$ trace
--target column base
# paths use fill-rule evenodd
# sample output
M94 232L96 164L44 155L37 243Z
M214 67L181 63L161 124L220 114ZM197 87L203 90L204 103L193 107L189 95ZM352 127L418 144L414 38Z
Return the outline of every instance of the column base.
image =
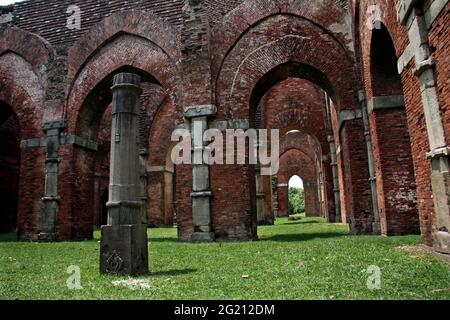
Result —
M450 254L450 233L442 231L433 234L433 247L436 252L447 254Z
M258 221L258 226L270 226L275 224L274 219L270 219L266 218L260 221Z
M37 242L53 242L57 241L57 239L58 235L55 233L39 233L37 236Z
M376 222L372 223L372 231L373 235L380 235L381 233L381 226L379 222Z
M134 225L102 226L101 233L100 258L100 273L104 274L125 275L140 275L148 273L148 249L147 228L145 224L138 224Z
M214 242L215 240L215 234L211 232L194 232L191 237L191 241L194 242Z

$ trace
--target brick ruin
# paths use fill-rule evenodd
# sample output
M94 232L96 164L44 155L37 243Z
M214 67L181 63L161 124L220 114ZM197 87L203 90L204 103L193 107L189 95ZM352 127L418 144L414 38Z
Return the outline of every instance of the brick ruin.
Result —
M257 240L257 224L273 224L275 216L287 216L287 185L293 174L301 177L305 184L307 214L349 224L351 234L401 235L421 233L424 243L440 252L450 253L450 181L449 164L450 120L449 44L450 4L447 0L389 1L326 0L322 1L290 0L129 0L31 0L0 8L0 232L17 231L19 239L41 241L92 239L95 227L107 224L109 193L113 76L125 72L141 76L138 147L140 162L140 197L142 214L150 227L177 225L180 241L234 241ZM190 128L195 124L220 130L257 128L280 129L280 171L275 176L262 176L258 167L249 164L223 165L174 165L171 160L173 131L178 128ZM69 26L79 8L80 28Z

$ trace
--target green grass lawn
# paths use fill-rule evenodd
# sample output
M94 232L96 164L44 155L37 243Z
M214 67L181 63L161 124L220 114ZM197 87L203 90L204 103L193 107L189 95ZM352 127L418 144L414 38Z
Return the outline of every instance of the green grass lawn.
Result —
M285 219L278 219L276 226L259 227L260 241L243 243L188 244L176 242L176 229L149 229L150 275L137 278L146 288L112 285L116 280L130 280L126 277L101 276L98 271L99 249L99 233L94 241L71 243L38 243L16 242L6 237L0 238L0 299L450 299L450 266L421 248L419 236L392 237L348 236L348 226L328 224L317 218L304 218L300 221L289 222ZM66 269L72 265L80 266L82 290L69 290L65 284L69 275ZM367 268L373 264L381 268L381 290L371 290L367 288Z

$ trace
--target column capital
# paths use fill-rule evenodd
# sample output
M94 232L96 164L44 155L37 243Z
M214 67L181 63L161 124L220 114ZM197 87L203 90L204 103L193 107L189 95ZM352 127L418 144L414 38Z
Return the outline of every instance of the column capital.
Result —
M403 108L405 107L405 103L404 96L402 95L392 95L390 96L377 96L371 97L373 98L368 101L368 107L367 105L368 113L372 113L376 110L384 109L399 108Z
M189 106L184 108L183 114L185 118L189 119L192 118L203 117L207 117L214 116L217 112L217 107L214 105L192 105L194 106Z
M420 0L400 0L397 6L397 18L398 22L402 25L406 25L408 21L411 12L416 4L420 2Z
M192 192L191 194L191 198L208 198L212 197L212 192L210 191L199 191L195 192Z
M341 130L346 122L358 119L362 119L363 117L361 108L354 108L356 109L351 109L341 110L339 113L339 130Z
M49 121L44 123L42 127L43 131L46 132L50 131L51 130L62 130L67 128L67 121L64 119L58 119L60 120Z
M442 157L446 157L450 155L450 146L445 146L447 147L438 148L431 151L426 154L427 159L433 159Z
M113 85L111 89L112 90L125 87L133 89L141 90L140 85L141 81L141 77L139 75L132 73L120 73L116 75L115 74L113 81Z

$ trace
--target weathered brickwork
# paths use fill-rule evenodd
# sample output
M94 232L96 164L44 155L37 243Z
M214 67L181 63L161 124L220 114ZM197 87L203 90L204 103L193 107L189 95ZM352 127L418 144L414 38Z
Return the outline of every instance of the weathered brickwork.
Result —
M414 166L415 182L410 176L408 184L417 185L417 203L422 237L427 244L432 245L431 232L435 217L433 213L434 207L432 196L430 161L426 159L425 154L430 151L428 136L418 79L413 75L414 65L414 60L409 61L401 73L401 86L393 85L391 80L386 81L381 78L374 84L372 80L376 75L371 67L372 59L372 30L366 27L368 16L367 3L363 3L361 9L360 24L359 28L360 32L365 88L368 99L379 94L383 95L390 94L381 86L390 84L392 88L404 95L407 123L410 139L411 153ZM436 72L438 84L438 90L443 123L446 130L447 144L448 142L448 126L449 122L448 107L448 82L442 78L448 79L448 60L442 57L448 57L448 39L449 3L445 7L434 22L429 31L429 40L437 65ZM394 46L397 58L401 57L406 51L409 41L406 27L400 25L397 21L396 6L399 1L386 2L382 1L370 1L374 5L378 5L381 13L381 26L387 30ZM396 119L397 126L402 125L399 121L406 115L399 115ZM384 185L385 179L379 179L378 184ZM376 143L374 153L382 153L382 150L377 150ZM389 135L393 137L393 132L389 129ZM409 226L404 222L403 227ZM390 148L389 144L383 148ZM373 49L384 50L378 47Z
M175 143L170 140L175 128L188 128L193 119L182 117L185 108L205 105L215 111L208 118L208 126L227 123L228 128L264 128L280 130L280 170L276 176L261 178L262 186L256 185L258 168L252 165L211 165L206 178L210 191L210 227L214 240L257 240L257 197L262 197L266 222L273 220L274 214L287 215L287 188L275 186L287 184L292 175L298 175L306 182L307 214L322 216L333 222L337 216L350 225L351 234L370 234L379 232L374 227L379 220L382 235L420 233L426 244L432 245L437 224L434 205L430 159L425 158L430 146L419 80L413 73L416 67L413 59L405 60L411 47L408 29L397 21L397 1L372 0L368 1L238 0L227 1L207 0L96 1L88 0L30 0L0 9L0 175L3 186L11 186L2 192L0 226L1 232L17 230L19 238L37 240L42 230L46 178L46 153L50 149L43 124L61 120L57 187L58 193L50 198L57 204L56 235L59 240L91 239L94 227L106 224L110 168L112 77L119 72L132 72L142 76L141 108L139 118L139 146L141 165L141 198L149 226L177 225L180 241L191 241L195 233L193 205L195 174L191 165L173 165L170 156ZM434 60L439 107L447 146L450 142L449 33L450 6L447 2L428 28L430 50ZM69 4L81 8L81 29L68 29L67 20L73 12L68 10ZM369 6L377 6L380 29L369 28L374 15ZM376 179L377 204L372 203L371 179ZM435 1L418 1L415 7L427 9ZM373 162L374 176L370 175L370 158ZM367 123L362 108L367 108Z

